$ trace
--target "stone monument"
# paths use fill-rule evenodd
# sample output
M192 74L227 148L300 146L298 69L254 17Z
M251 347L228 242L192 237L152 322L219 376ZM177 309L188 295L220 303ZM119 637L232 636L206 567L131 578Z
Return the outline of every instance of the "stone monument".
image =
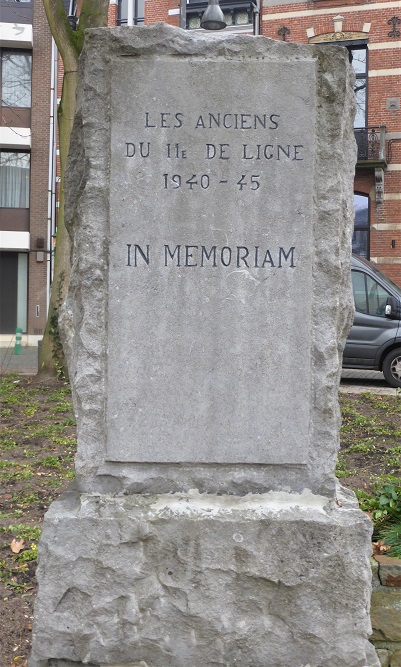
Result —
M337 396L342 349L353 314L350 281L350 246L353 218L352 182L356 154L352 124L354 96L346 49L281 43L261 37L195 34L159 24L144 28L89 30L80 66L81 83L67 175L66 214L73 242L73 272L62 321L78 425L77 486L52 505L45 519L40 548L39 587L30 667L213 667L369 667L379 664L369 641L370 525L352 495L339 487L334 476L340 420Z

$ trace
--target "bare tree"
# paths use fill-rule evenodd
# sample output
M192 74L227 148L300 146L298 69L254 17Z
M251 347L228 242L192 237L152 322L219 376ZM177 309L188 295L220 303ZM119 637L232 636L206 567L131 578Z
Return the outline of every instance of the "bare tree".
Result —
M51 31L64 65L64 74L61 100L58 111L59 148L60 158L60 189L54 273L50 299L50 305L47 323L43 339L39 371L46 371L50 372L65 371L65 363L58 332L58 314L59 306L65 295L68 285L70 273L70 240L64 224L64 177L74 116L78 81L78 61L84 42L84 33L87 28L103 27L107 26L107 19L109 0L83 0L76 31L70 27L63 0L42 0Z

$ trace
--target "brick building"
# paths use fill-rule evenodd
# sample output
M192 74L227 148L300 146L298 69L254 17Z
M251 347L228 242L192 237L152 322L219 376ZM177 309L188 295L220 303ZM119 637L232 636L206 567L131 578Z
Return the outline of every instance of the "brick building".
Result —
M229 31L259 34L272 39L304 43L338 44L348 48L356 76L355 88L357 107L355 122L355 134L358 146L358 159L355 178L355 228L353 246L355 252L372 260L401 286L401 115L400 106L401 82L401 0L383 0L368 2L361 0L299 0L264 0L262 4L240 0L219 0ZM178 0L147 0L141 5L135 0L134 22L147 24L160 20L174 25L185 25L187 29L199 29L201 16L207 3L189 0L184 4ZM124 24L127 16L127 0L122 0L118 5L118 21Z
M0 0L1 108L0 135L0 345L8 345L18 325L27 335L24 340L32 345L42 336L46 320L52 261L52 239L56 225L56 174L55 109L61 94L62 70L48 27L41 0ZM356 74L355 86L357 105L355 132L358 145L358 160L355 178L355 218L354 251L371 259L401 286L401 0L362 1L320 0L298 1L276 0L219 0L227 25L226 31L252 35L259 34L274 39L307 43L340 44L348 48ZM200 30L200 19L207 3L202 0L110 0L108 25L145 24L161 21L193 30ZM68 14L73 16L81 2L74 0L63 0Z
M28 335L24 339L32 344L42 336L46 321L51 270L51 239L55 218L54 167L55 160L54 127L55 100L53 94L55 83L54 70L55 54L49 29L41 0L0 0L1 109L0 132L0 345L7 345L18 326Z

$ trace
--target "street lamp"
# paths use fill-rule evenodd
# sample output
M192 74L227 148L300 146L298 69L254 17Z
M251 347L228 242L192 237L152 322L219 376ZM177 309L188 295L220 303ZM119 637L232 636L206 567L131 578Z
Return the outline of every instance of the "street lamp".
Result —
M208 0L208 6L205 11L202 17L200 25L202 29L209 30L220 30L226 28L226 24L223 13L219 5L219 0Z

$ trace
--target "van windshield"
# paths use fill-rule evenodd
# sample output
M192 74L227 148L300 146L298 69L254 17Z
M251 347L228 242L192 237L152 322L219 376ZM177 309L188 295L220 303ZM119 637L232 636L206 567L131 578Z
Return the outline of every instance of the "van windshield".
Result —
M381 271L375 267L372 263L369 262L369 266L374 273L384 282L401 298L401 288L394 283L390 278Z

